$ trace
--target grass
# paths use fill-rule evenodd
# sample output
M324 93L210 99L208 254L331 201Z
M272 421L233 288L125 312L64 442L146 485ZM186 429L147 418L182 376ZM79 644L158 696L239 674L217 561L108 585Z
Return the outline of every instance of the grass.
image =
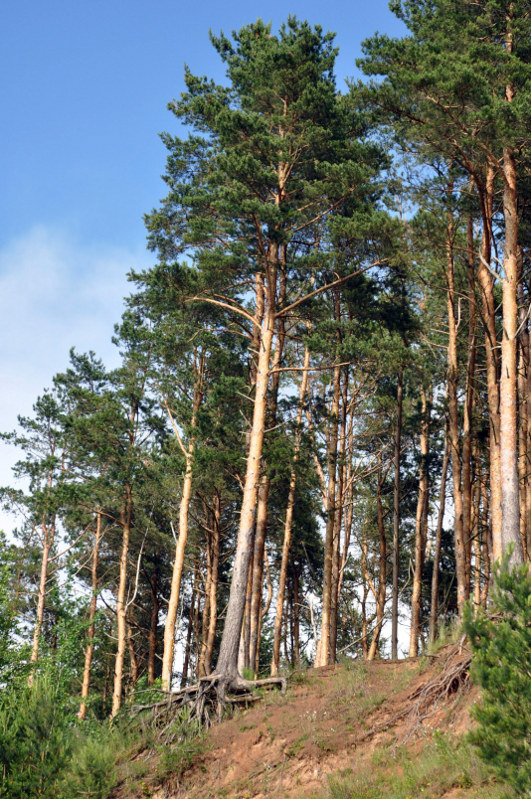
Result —
M394 752L389 748L378 748L373 754L371 763L357 773L341 773L329 779L329 787L317 799L382 799L415 799L421 796L427 799L440 799L453 788L467 789L467 798L472 799L501 799L510 795L505 787L495 783L486 768L477 757L467 742L460 738L438 734L431 743L426 742L417 754L402 748Z

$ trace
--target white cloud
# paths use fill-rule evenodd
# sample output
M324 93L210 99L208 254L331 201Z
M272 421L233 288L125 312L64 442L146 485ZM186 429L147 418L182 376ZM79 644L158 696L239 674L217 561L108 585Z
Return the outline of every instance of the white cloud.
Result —
M53 375L67 366L69 350L73 346L80 352L92 349L110 367L118 364L118 353L111 341L114 325L120 318L123 306L122 299L132 288L125 278L128 270L146 267L150 257L143 248L136 251L96 245L87 247L76 242L64 233L39 226L31 229L24 235L9 242L0 252L0 375L2 398L0 404L0 432L15 429L18 414L28 415L37 396L51 383ZM20 455L11 448L0 443L0 486L12 483L11 467ZM10 529L13 522L0 515L0 529Z

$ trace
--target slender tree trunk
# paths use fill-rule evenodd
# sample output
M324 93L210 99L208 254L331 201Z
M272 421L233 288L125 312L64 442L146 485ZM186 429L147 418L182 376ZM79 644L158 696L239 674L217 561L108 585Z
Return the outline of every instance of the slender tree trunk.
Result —
M249 654L250 644L251 605L252 591L252 581L254 565L254 554L252 551L248 572L248 577L246 595L245 608L242 629L242 635L240 643L239 652L238 670L241 674L243 669L250 670L250 658ZM256 524L255 526L255 539L256 537Z
M478 281L480 285L483 323L485 327L485 343L487 378L487 392L490 424L489 428L490 496L489 514L492 533L492 558L497 561L502 555L501 532L501 483L500 460L500 426L497 346L495 308L492 278L488 268L491 259L492 215L494 184L494 170L488 166L482 204L483 229L481 245L481 256L478 268Z
M121 706L122 696L123 667L127 640L126 623L126 599L127 577L127 565L132 515L132 495L131 488L128 484L125 489L124 503L121 514L122 542L116 610L117 622L117 650L115 660L113 693L111 718L114 718Z
M299 458L302 435L302 416L308 382L308 373L310 357L309 349L305 348L302 376L299 388L299 400L296 421L295 443L293 461L290 477L290 481L284 528L284 536L281 562L274 628L273 651L271 666L272 677L278 673L285 590L290 549L294 507L295 503L297 476L297 466Z
M181 498L179 516L179 532L176 546L172 577L170 596L168 604L164 633L164 643L162 667L162 688L167 691L171 690L175 639L175 630L186 546L188 535L188 516L191 497L193 473L192 464L192 457L187 457L186 471L183 483L183 493Z
M150 579L150 588L152 600L150 620L150 626L148 644L148 685L151 686L155 682L156 669L157 632L160 606L158 592L158 573L156 570L152 582Z
M131 690L133 690L136 683L138 681L139 669L138 659L136 653L131 625L127 622L126 626L127 634L127 641L129 653L130 665L130 676Z
M95 626L95 617L97 608L98 574L99 551L102 534L102 515L100 511L96 511L96 526L94 543L92 556L91 575L91 600L89 610L89 624L87 632L87 644L85 654L80 707L78 713L78 717L82 720L86 719L87 705L87 700L89 693L92 660L94 648Z
M362 598L361 602L362 620L362 649L364 661L368 659L369 646L368 643L368 634L369 624L367 614L367 599L369 595L370 587L370 580L368 572L368 545L365 529L362 533L361 550L361 570L363 578Z
M211 556L211 577L209 585L210 594L209 609L209 622L205 656L204 659L204 670L205 674L209 674L211 669L211 664L215 640L217 616L217 591L219 568L220 550L221 508L221 500L217 492L214 497L213 526L214 535L213 533Z
M449 433L451 452L453 483L453 494L455 514L454 525L457 589L457 601L459 614L462 614L467 596L466 583L466 557L463 520L463 503L459 437L458 391L458 369L457 326L455 314L454 242L454 225L452 211L448 210L448 218L446 247L447 257L447 266L446 271L448 324L449 328L447 357L448 367L447 378L449 414ZM451 183L448 189L450 194L454 188Z
M387 548L382 501L383 475L382 470L382 458L380 453L378 461L378 477L376 498L377 510L377 520L379 536L379 572L378 589L376 599L376 624L368 653L368 660L372 660L378 655L381 632L384 619L387 581Z
M253 540L253 534L266 418L267 396L271 350L275 326L274 312L276 289L276 247L272 245L274 251L271 255L273 264L268 273L267 298L267 306L264 311L260 340L253 416L237 543L231 582L227 612L216 670L227 684L238 680L238 653L245 602L249 565Z
M245 619L247 632L245 650L248 668L254 670L256 663L259 658L259 638L261 627L261 618L265 543L267 530L267 514L270 482L268 474L264 473L261 478L258 493L254 547L250 566L248 602L246 606L246 615Z
M267 592L265 602L263 605L259 620L258 639L260 641L261 632L263 621L268 615L271 605L273 597L273 586L271 576L267 546L264 546L264 563L266 579L266 588ZM260 649L257 648L255 667L255 673L258 674L259 670L259 661Z
M212 576L211 571L211 565L212 561L211 550L210 533L208 533L206 547L206 562L205 566L206 572L204 580L204 599L202 612L200 653L197 671L198 677L202 677L206 675L205 664L205 660L209 622L210 608L210 599L211 595L210 588L210 584ZM208 524L208 512L205 516Z
M42 533L43 541L39 585L35 624L33 632L32 648L31 652L30 661L33 664L37 663L39 654L40 637L43 623L45 602L47 577L51 546L52 546L53 536L48 529L44 520L42 526ZM33 681L30 673L29 684Z
M39 654L40 637L43 623L46 591L46 587L50 554L54 543L56 526L55 515L48 524L44 513L41 524L42 536L42 553L38 595L35 624L33 632L32 648L30 659L31 664L37 663ZM48 490L51 490L53 481L53 473L50 468L47 483ZM28 685L32 686L33 676L33 671L30 671L28 679Z
M419 489L416 514L415 533L415 561L411 605L411 621L409 651L409 657L416 657L418 653L418 644L420 629L421 596L426 537L426 529L428 498L428 480L429 414L428 402L424 387L421 382L420 386L421 404L421 421L420 444L421 455Z
M431 589L430 621L429 624L429 640L432 644L435 639L437 631L438 607L439 579L440 560L442 539L442 534L446 501L446 487L449 457L448 430L446 430L445 439L445 445L442 465L439 504L433 562L433 567Z
M486 610L487 604L491 571L492 549L492 534L490 529L489 518L488 514L489 510L487 486L487 476L481 483L481 494L483 510L483 563L484 567L483 582L483 586L481 594L481 606Z
M331 661L331 630L333 563L334 549L334 533L336 517L336 489L338 433L340 393L340 367L335 367L333 375L333 394L330 418L330 428L328 450L328 474L327 511L322 600L322 622L321 629L320 660L316 665L321 666L328 665Z
M481 604L481 580L482 574L481 541L482 535L480 511L480 494L481 488L479 480L476 480L474 488L474 512L473 535L474 557L474 604L477 610Z
M528 560L531 560L531 331L529 331L526 338L527 362L526 398L525 409L527 415L526 424L526 435L525 450L526 454L525 465L526 495L525 493L526 537L527 542L526 547Z
M166 691L171 691L175 638L175 629L188 534L188 518L192 492L195 439L194 431L197 423L197 415L203 398L204 356L201 355L195 368L195 377L194 394L191 424L192 434L185 450L168 406L167 409L175 431L185 456L185 472L182 493L179 510L179 531L176 545L172 576L171 586L164 632L164 641L162 667L162 688Z
M182 688L186 686L188 679L188 675L191 656L193 631L195 614L195 609L197 598L196 573L194 571L194 577L190 610L187 631L187 635L184 654L182 675L180 687Z
M293 667L297 669L300 665L300 607L299 584L299 574L295 565L294 564L293 575Z
M473 224L472 215L468 217L467 234L468 299L469 315L468 340L468 357L467 364L463 427L462 466L463 506L463 537L465 545L466 563L466 594L468 598L470 591L472 540L472 453L473 420L475 393L476 330L475 266Z
M503 330L501 348L500 411L500 457L502 508L502 553L511 545L515 548L511 557L511 564L516 565L523 561L522 545L520 535L519 488L518 481L517 386L517 339L518 317L517 289L518 271L518 231L516 170L512 151L507 146L504 150L504 184L503 203L505 226L504 277L502 283Z
M396 660L398 656L398 610L399 588L399 557L400 533L400 465L402 426L403 394L403 372L401 367L398 374L397 393L397 410L394 449L394 485L393 504L394 508L393 515L393 563L392 586L392 630L391 634L392 652L392 659Z
M519 325L518 352L519 357L518 380L518 419L519 423L518 430L519 450L518 465L520 496L520 534L524 559L529 560L527 528L527 510L528 502L527 498L528 488L527 465L528 417L528 400L527 393L529 362L529 336L527 314L525 305L522 281L523 266L522 261L522 253L520 248L518 262L518 274Z
M330 638L330 661L335 664L336 658L337 640L340 579L340 543L343 518L344 498L345 457L346 447L347 405L348 373L348 366L344 370L341 405L341 416L337 471L338 477L334 527L332 575L332 588Z
M268 474L264 471L259 487L252 574L252 587L250 616L249 667L257 670L259 661L260 638L262 615L262 598L265 544L267 529L267 516L270 480ZM276 426L279 385L280 387L280 368L284 351L285 335L285 322L283 316L277 320L276 344L272 358L271 370L272 374L271 385L268 407L268 425L272 427ZM284 267L280 273L279 304L283 307L286 297L286 274ZM285 267L286 257L286 245L281 245L280 250L281 265Z
M201 575L198 561L195 563L194 570L194 581L196 588L196 601L193 619L194 662L195 678L198 679L198 668L200 653L201 639L200 632L201 598L202 594L201 589Z

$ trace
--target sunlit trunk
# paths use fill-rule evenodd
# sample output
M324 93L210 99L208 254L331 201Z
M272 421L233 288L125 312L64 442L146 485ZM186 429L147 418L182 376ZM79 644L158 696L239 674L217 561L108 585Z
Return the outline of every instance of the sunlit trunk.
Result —
M392 659L396 660L398 656L398 611L399 589L399 557L400 535L400 486L401 482L400 475L403 399L403 372L400 367L398 374L397 390L395 439L394 444L394 477L393 500L393 552L392 595L391 641L392 651Z
M274 312L276 292L276 272L275 267L278 251L273 244L271 256L272 265L268 272L267 289L267 300L262 322L257 370L254 407L237 542L232 575L228 607L216 670L221 675L230 682L238 677L238 654L245 602L254 526L266 420L267 394L272 343L275 330Z
M428 458L429 436L429 411L427 397L424 387L421 382L419 389L421 397L421 417L420 450L421 455L419 487L415 525L415 538L414 571L411 604L411 621L409 651L409 657L416 657L418 653L418 643L420 628L420 620L422 581L426 539L426 530L428 499Z
M89 625L87 631L87 644L85 654L80 707L78 713L78 717L82 720L86 718L87 706L87 700L89 693L91 670L94 647L95 625L94 621L97 608L98 572L99 551L102 534L102 515L99 510L96 514L96 527L92 557L91 572L91 600L89 610Z
M457 601L459 614L462 614L467 596L466 583L466 558L463 523L463 505L460 448L458 401L458 368L457 325L455 313L454 239L454 225L452 212L448 211L448 218L446 248L447 259L446 268L448 328L447 371L447 383L449 414L449 433L453 483L453 495L455 515L454 520L454 533L457 587ZM449 192L453 191L450 185Z
M284 528L284 536L279 581L274 628L273 651L271 666L271 675L276 675L278 671L280 653L281 635L289 555L290 550L294 508L295 503L297 476L297 466L299 458L302 433L302 419L303 409L308 383L308 372L310 357L309 349L305 348L303 367L301 382L299 388L299 401L296 420L295 445L290 481Z
M116 607L117 627L117 650L115 660L113 694L111 715L112 719L120 709L122 698L123 669L127 639L126 622L126 599L127 577L127 566L132 515L132 495L130 486L126 486L124 501L120 522L122 529L122 545L120 561L119 578Z
M516 179L516 170L512 151L507 146L504 150L504 183L503 204L505 228L504 276L502 282L503 329L501 347L500 414L500 458L502 509L502 552L505 553L510 546L515 547L510 560L513 565L523 562L522 544L520 534L519 490L518 479L517 384L517 337L518 319L517 288L518 268L517 264L518 246L518 229Z

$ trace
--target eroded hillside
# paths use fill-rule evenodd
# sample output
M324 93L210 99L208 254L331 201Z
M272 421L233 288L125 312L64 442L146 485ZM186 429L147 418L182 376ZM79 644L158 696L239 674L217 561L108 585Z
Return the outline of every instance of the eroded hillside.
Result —
M126 778L114 798L150 796L156 799L204 799L216 797L263 799L267 797L296 797L374 799L379 796L402 797L492 797L500 795L468 747L459 739L470 725L469 708L476 696L468 681L468 651L458 645L448 645L426 660L355 662L292 674L287 693L272 693L209 730L188 767L171 772L171 757L166 753L151 754L150 771L140 779Z

